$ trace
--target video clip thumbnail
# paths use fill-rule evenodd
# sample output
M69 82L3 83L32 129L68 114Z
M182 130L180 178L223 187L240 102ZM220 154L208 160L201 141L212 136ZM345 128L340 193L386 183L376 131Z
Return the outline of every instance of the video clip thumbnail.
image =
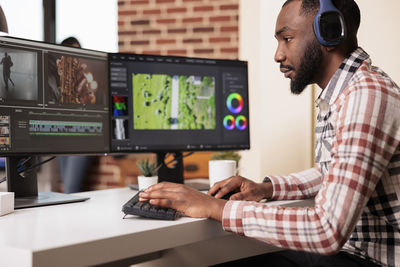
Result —
M0 101L5 102L12 100L36 101L38 98L38 72L37 53L28 51L1 47L0 50L0 72L3 76L0 80Z
M107 63L102 61L98 60L62 55L54 53L49 53L47 57L48 77L48 90L47 95L49 104L82 104L93 105L98 104L103 105L107 105L106 101L107 87Z

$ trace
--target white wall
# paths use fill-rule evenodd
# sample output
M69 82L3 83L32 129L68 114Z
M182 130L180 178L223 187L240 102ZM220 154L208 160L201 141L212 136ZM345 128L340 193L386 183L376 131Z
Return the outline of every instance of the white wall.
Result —
M275 22L284 0L277 1L255 0L240 0L240 58L249 61L249 77L251 150L242 153L241 174L259 182L266 174L286 174L311 167L313 160L311 156L313 147L312 140L313 133L312 126L312 109L314 105L313 97L309 88L300 96L291 95L289 88L289 80L285 79L273 59L277 43L274 37ZM361 13L361 24L359 32L359 44L370 54L374 64L381 67L399 84L400 80L400 73L398 65L400 61L400 54L398 50L400 39L398 28L400 24L400 17L397 13L400 9L400 1L396 0L377 1L373 0L357 0ZM321 89L316 89L317 96Z
M378 66L391 76L394 81L399 85L400 83L400 72L399 68L400 56L399 50L400 44L400 33L399 29L400 25L400 17L399 13L400 9L400 0L386 0L382 1L370 0L358 0L357 2L361 11L361 23L358 36L359 38L359 45L365 49L370 55L374 65Z
M274 37L275 31L275 21L284 1L246 0L240 0L240 58L249 61L250 128L251 138L251 150L242 153L241 174L258 182L267 174L285 174L311 167L311 90L306 90L301 96L295 96L290 93L289 85L290 81L284 78L283 74L279 71L279 65L273 61L277 43Z

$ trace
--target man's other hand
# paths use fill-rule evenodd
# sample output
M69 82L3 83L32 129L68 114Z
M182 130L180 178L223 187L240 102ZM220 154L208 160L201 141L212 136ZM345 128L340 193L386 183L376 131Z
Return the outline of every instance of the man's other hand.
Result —
M139 195L139 201L149 201L150 204L174 209L185 214L186 216L201 218L212 218L221 221L223 209L227 201L220 199L216 199L198 191L196 189L180 184L163 182L151 186Z
M216 198L221 198L227 194L231 192L237 192L230 196L229 200L240 200L255 201L259 201L266 198L271 198L273 189L271 183L256 183L250 180L240 176L234 176L224 180L216 183L211 187L207 194Z

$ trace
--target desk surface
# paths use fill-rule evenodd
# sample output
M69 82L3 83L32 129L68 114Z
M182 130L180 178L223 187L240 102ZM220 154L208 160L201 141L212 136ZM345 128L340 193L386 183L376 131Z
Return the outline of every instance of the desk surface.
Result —
M165 221L144 219L134 216L128 216L124 220L121 206L137 192L126 188L121 188L80 193L76 195L87 196L91 199L84 202L17 210L13 213L0 218L0 266L82 266L93 265L115 261L195 243L229 235L229 233L224 232L220 223L213 220L182 217L175 221Z

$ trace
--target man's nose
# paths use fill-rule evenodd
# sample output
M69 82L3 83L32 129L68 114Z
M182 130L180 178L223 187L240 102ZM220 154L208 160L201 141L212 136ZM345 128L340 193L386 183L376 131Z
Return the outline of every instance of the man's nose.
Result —
M280 47L281 46L278 46L276 51L275 54L274 58L275 62L279 63L285 61L286 57L284 53Z

